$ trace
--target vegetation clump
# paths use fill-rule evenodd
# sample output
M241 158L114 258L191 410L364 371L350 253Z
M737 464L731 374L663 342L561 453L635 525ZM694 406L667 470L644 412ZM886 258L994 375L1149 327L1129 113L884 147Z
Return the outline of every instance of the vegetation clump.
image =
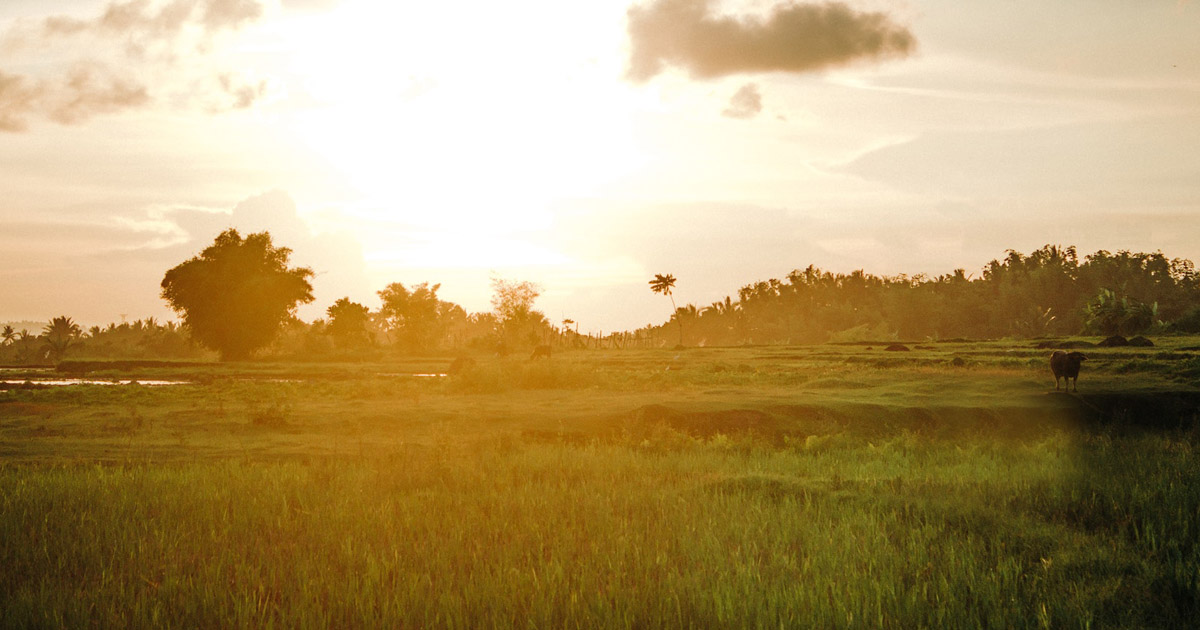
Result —
M268 233L256 233L243 238L235 229L229 229L217 236L214 243L192 258L167 271L161 283L162 296L182 318L194 339L219 353L223 360L243 360L271 342L284 323L293 316L296 305L313 301L309 279L314 273L306 267L288 268L291 250L285 247L274 247Z

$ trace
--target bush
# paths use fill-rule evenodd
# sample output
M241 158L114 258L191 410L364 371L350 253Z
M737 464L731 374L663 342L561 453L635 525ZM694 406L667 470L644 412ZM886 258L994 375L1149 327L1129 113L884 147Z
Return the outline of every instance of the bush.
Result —
M1200 333L1200 306L1191 310L1171 323L1168 328L1171 332L1192 333Z
M1128 336L1145 331L1153 325L1157 317L1157 303L1146 304L1126 296L1118 296L1113 290L1103 289L1085 306L1085 333L1102 335L1107 337L1115 335Z

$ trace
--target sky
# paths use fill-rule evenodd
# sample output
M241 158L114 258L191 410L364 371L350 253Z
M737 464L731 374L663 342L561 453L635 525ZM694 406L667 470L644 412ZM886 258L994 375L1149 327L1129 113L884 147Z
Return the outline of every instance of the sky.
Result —
M536 305L554 322L570 317L589 333L631 329L666 320L671 305L646 284L657 272L676 275L675 301L706 306L750 283L813 264L829 270L897 274L974 272L1009 249L1028 252L1047 244L1077 245L1081 253L1124 249L1200 259L1200 4L1178 0L1000 0L874 0L835 2L672 0L385 2L370 0L5 0L0 3L0 320L43 320L65 314L86 325L145 317L172 318L158 291L164 271L200 252L221 230L263 231L293 250L292 263L313 268L315 301L298 312L310 321L343 295L374 308L387 283L441 283L440 296L473 311L489 310L489 278L536 281L544 290Z

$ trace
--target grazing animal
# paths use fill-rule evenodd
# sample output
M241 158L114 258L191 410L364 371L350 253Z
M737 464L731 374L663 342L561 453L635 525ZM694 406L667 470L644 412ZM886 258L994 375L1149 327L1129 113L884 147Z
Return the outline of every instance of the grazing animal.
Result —
M530 359L531 360L539 358L544 358L548 359L551 358L552 350L550 345L539 345L533 349Z
M472 358L464 356L458 356L451 364L447 370L447 375L454 375L459 374L467 370L472 368L476 365L476 361Z
M1081 364L1087 357L1079 352L1072 352L1068 353L1060 350L1053 352L1050 358L1050 362L1051 368L1056 380L1056 392L1059 388L1059 379L1066 378L1065 386L1068 390L1071 386L1074 378L1074 391L1077 391L1077 380Z

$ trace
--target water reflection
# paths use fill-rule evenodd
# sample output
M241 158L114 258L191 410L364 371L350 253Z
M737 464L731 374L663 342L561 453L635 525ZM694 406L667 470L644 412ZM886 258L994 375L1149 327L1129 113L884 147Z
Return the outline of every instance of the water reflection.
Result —
M0 380L0 388L8 388L28 386L33 387L52 387L78 385L99 385L104 386L127 385L135 384L145 386L166 386L188 384L189 381L118 379L101 380L97 379L67 378L69 379L35 379L13 380Z

